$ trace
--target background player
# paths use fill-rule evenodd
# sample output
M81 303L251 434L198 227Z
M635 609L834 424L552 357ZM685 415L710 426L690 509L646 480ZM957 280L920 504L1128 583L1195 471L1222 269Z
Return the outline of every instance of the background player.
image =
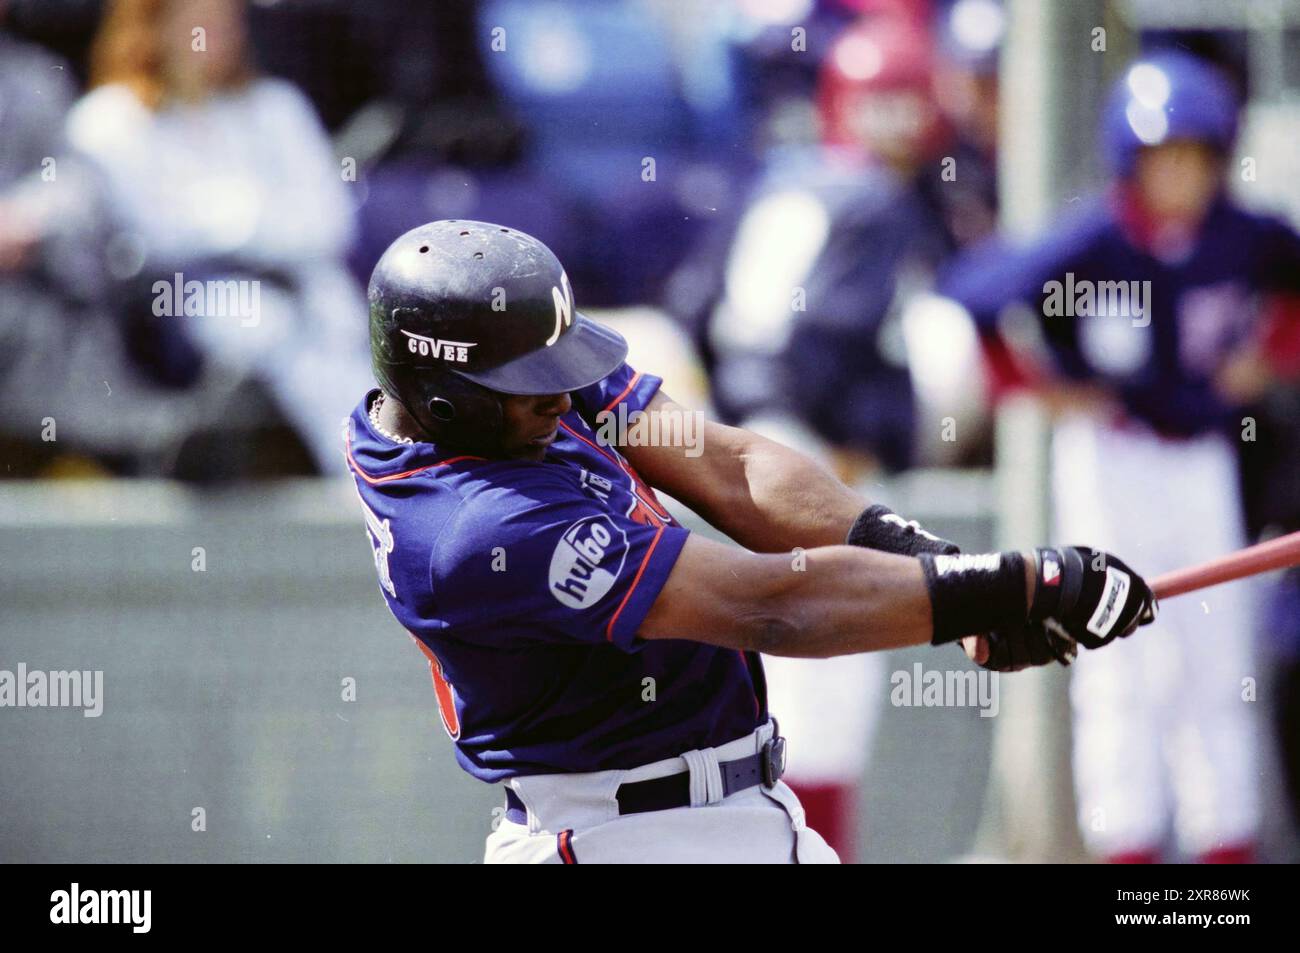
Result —
M1061 410L1053 442L1055 532L1142 554L1144 569L1158 573L1244 546L1234 441L1243 423L1239 409L1272 380L1251 295L1260 290L1294 288L1300 279L1300 240L1281 222L1240 211L1224 195L1224 174L1238 125L1233 89L1214 68L1184 53L1166 52L1133 64L1114 90L1102 128L1114 189L1026 249L997 244L972 253L947 279L945 288L968 307L987 334L993 335L1002 309L1014 301L1035 308L1050 353L1049 392ZM1171 821L1185 850L1205 861L1245 861L1253 856L1259 814L1256 725L1242 681L1254 677L1249 587L1236 586L1171 605L1150 637L1081 660L1072 683L1075 729L1074 758L1080 824L1089 847L1113 861L1157 861ZM1107 282L1123 284L1127 296L1109 310L1089 305L1070 288L1100 296ZM1053 317L1052 288L1069 299L1070 312Z
M488 861L834 861L836 855L806 824L797 798L781 781L785 745L769 715L760 653L820 658L995 633L965 644L977 661L1003 670L1068 658L1077 643L1098 648L1153 617L1152 596L1140 577L1107 554L1074 548L969 556L866 503L807 458L745 431L707 424L698 457L670 441L608 436L602 411L672 421L688 414L659 391L659 379L629 369L622 337L575 312L567 277L549 249L527 235L487 223L446 221L416 228L393 243L376 266L370 287L372 350L381 391L367 394L346 425L347 456L359 489L384 599L429 657L442 715L462 766L481 780L507 783L507 818L488 840ZM738 550L688 534L665 511L651 486L670 492L750 550Z

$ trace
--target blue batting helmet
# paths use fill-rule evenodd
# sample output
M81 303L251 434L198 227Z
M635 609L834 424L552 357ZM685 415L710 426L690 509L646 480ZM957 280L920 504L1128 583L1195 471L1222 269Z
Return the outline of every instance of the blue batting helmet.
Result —
M1237 131L1238 105L1234 90L1217 68L1191 55L1175 51L1166 51L1144 57L1132 64L1113 89L1104 113L1102 135L1107 159L1113 173L1122 177L1132 175L1138 149L1177 139L1189 139L1204 142L1225 153L1231 150Z

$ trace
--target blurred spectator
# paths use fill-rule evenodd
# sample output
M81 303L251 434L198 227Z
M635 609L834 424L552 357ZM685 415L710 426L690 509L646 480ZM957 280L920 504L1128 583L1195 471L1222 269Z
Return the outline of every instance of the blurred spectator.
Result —
M948 153L954 158L955 178L945 184L944 214L947 228L962 247L988 236L997 224L996 150L998 139L999 109L999 54L1005 31L1005 12L1000 0L955 0L941 10L937 23L939 52L935 82L937 103L953 129L955 141Z
M111 240L110 269L127 301L127 334L134 358L159 384L184 389L195 384L207 363L261 381L307 446L320 470L340 470L338 429L355 392L369 384L364 297L341 263L353 231L351 205L340 166L308 101L289 83L259 77L248 56L244 3L239 0L115 0L109 4L91 52L91 91L73 108L68 121L69 142L100 171L116 233Z
M1256 438L1242 413L1271 390L1281 373L1282 340L1296 341L1300 322L1272 320L1257 307L1264 295L1300 291L1300 236L1281 221L1248 213L1231 203L1224 188L1237 130L1239 105L1231 85L1217 70L1181 51L1165 51L1134 63L1117 83L1104 111L1100 136L1113 177L1112 189L1022 248L997 240L963 258L944 280L944 287L968 307L986 336L999 337L1000 314L1011 304L1030 309L1045 346L1036 373L1058 414L1052 445L1055 535L1134 555L1134 565L1148 577L1240 548L1247 541L1239 493L1237 444ZM1082 653L1073 669L1074 757L1080 828L1092 851L1114 861L1158 862L1172 828L1184 851L1210 863L1253 859L1260 815L1254 706L1243 695L1243 681L1257 678L1253 649L1254 597L1249 583L1209 591L1202 598L1170 601L1149 630L1102 653Z
M90 171L64 146L63 125L75 92L65 63L36 47L19 42L0 30L0 423L5 477L95 472L92 459L116 469L130 469L130 460L159 457L178 438L183 419L196 411L189 398L167 402L167 394L137 381L126 356L102 271L103 228ZM0 28L4 24L5 4L0 1Z
M934 271L958 245L951 208L970 206L966 182L984 189L984 177L960 166L954 181L940 162L953 143L951 128L936 106L933 87L936 54L927 32L909 19L876 16L850 29L836 41L824 64L817 95L822 144L776 148L768 155L764 174L740 217L720 225L710 244L679 271L670 287L669 308L693 330L712 375L718 413L731 422L781 418L786 439L832 445L842 476L852 479L881 466L892 471L910 466L916 454L916 403L908 370L909 348L926 350L935 333L924 325L905 327L901 316L914 297L928 288ZM790 433L796 421L804 436Z

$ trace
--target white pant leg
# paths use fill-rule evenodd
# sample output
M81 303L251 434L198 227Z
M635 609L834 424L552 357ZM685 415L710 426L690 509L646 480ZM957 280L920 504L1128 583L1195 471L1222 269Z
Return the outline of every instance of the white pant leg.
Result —
M1164 838L1174 814L1182 846L1193 852L1250 839L1258 819L1255 712L1241 697L1241 678L1251 675L1252 624L1247 587L1237 583L1200 594L1188 594L1163 604L1157 622L1100 651L1080 653L1071 690L1075 719L1075 767L1081 826L1090 848L1102 854L1152 846ZM1085 543L1113 551L1147 577L1232 551L1244 544L1233 449L1218 437L1176 443L1091 422L1071 421L1059 427L1054 447L1055 506L1061 543Z
M1176 829L1181 847L1193 856L1219 846L1235 846L1254 840L1259 822L1259 716L1253 692L1246 697L1245 679L1257 680L1259 672L1254 663L1256 581L1242 580L1169 600L1161 608L1161 620L1175 632L1179 660L1167 755L1176 794ZM1235 454L1227 442L1205 441L1189 449L1179 496L1191 517L1192 531L1182 548L1169 554L1169 563L1193 564L1236 550L1246 544L1244 520L1236 491L1238 477Z
M1153 673L1168 668L1169 639L1151 625L1129 639L1096 651L1081 650L1072 670L1070 693L1073 716L1073 763L1079 826L1089 850L1101 855L1148 848L1161 843L1169 826L1170 808L1161 745L1163 709ZM1086 417L1061 421L1052 440L1054 541L1066 545L1088 545L1116 553L1144 574L1151 554L1142 522L1135 520L1136 505L1122 494L1132 492L1138 461L1114 454L1100 425Z

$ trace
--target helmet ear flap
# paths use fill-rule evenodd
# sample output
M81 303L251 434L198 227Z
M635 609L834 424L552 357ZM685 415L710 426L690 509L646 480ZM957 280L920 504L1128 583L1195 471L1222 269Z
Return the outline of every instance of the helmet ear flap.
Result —
M452 448L489 453L498 449L504 425L502 407L497 393L451 372L423 376L416 385L417 393L410 395L411 399L403 401L422 428L433 442Z

